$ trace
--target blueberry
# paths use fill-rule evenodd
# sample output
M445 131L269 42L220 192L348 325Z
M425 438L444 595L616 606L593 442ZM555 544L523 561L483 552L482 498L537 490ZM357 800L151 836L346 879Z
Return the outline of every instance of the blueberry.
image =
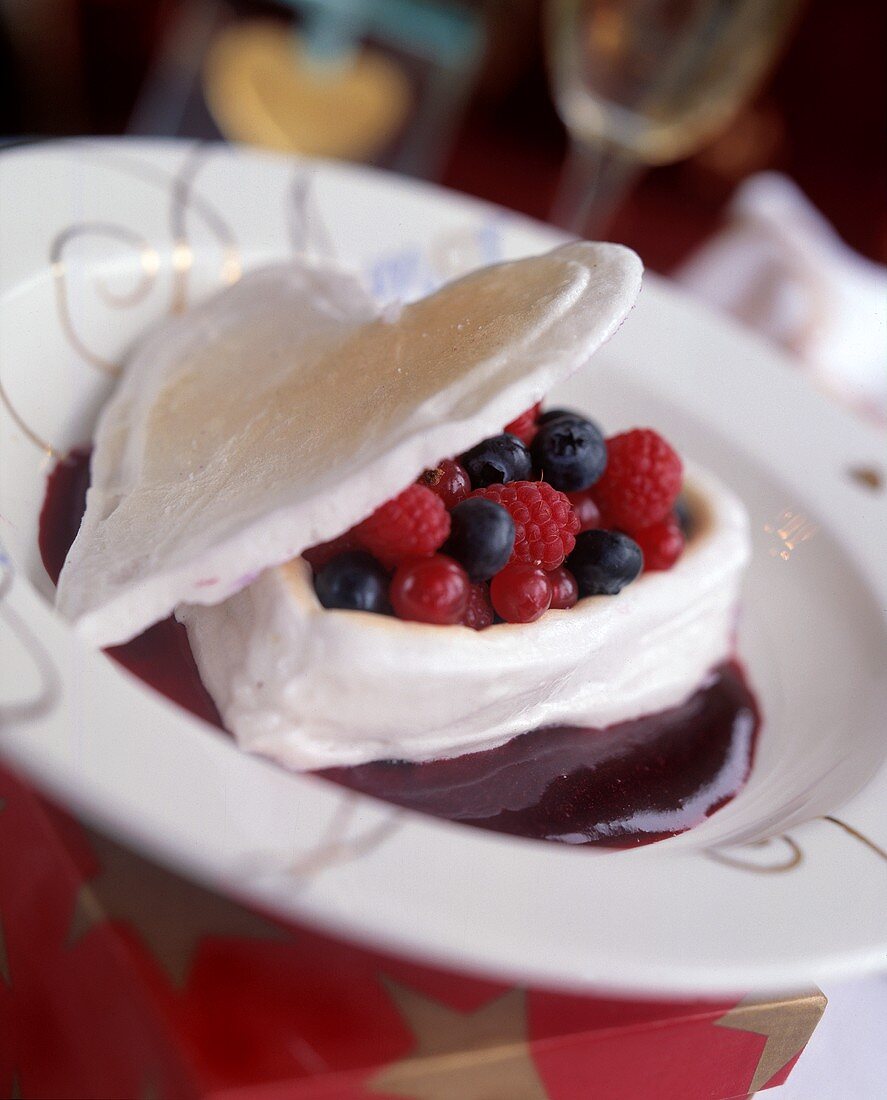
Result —
M531 451L534 464L541 477L555 488L564 492L574 492L588 488L601 477L607 465L607 450L604 438L599 429L590 421L574 415L565 415L542 426L533 440Z
M542 413L537 419L536 424L540 427L545 424L564 417L578 418L581 419L581 415L574 411L560 408L555 408Z
M456 505L451 512L451 534L441 550L452 557L464 567L472 583L487 580L500 571L507 563L513 550L515 538L515 525L510 513L498 503L478 497L465 500Z
M622 532L594 529L579 534L576 539L576 545L566 564L577 580L580 597L595 595L614 595L636 578L642 569L643 557L641 549L635 541Z
M348 551L332 559L315 577L315 589L321 604L327 609L343 609L385 613L388 609L388 573L370 554L360 551Z
M459 461L469 474L473 489L520 480L528 480L532 473L532 463L528 449L517 437L508 433L486 439L461 456Z
M685 538L689 539L692 533L694 522L693 512L692 511L686 497L682 494L677 499L674 506L674 510L678 524Z

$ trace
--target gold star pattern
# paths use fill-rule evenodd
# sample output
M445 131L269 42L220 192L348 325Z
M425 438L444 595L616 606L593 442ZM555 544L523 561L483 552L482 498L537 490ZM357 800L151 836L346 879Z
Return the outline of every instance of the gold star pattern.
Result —
M136 931L147 949L166 972L175 987L184 987L197 944L205 936L245 939L288 940L291 935L271 922L228 900L144 860L96 833L89 831L90 841L101 868L97 876L79 889L67 937L67 946L72 946L95 925L107 920L123 921Z
M371 1091L416 1100L540 1100L547 1100L548 1094L538 1074L528 1043L525 990L512 989L474 1011L460 1012L384 977L383 984L415 1038L415 1046L408 1056L387 1066L372 1078L368 1086Z
M7 951L5 941L2 920L0 920L0 977L10 989L12 985Z
M757 1066L747 1091L753 1093L763 1088L767 1082L804 1048L812 1035L826 1007L826 997L817 989L782 1006L775 1006L771 1003L746 997L714 1023L718 1026L757 1034L767 1037Z

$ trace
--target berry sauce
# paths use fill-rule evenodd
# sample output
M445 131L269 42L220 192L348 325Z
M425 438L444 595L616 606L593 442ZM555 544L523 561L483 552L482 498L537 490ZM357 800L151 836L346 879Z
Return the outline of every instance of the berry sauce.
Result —
M715 670L707 683L680 707L601 730L572 727L549 727L528 732L495 749L429 763L390 762L327 770L324 775L346 786L402 806L503 833L577 844L631 847L672 836L693 827L732 798L744 784L750 768L758 722L757 708L738 667L730 662Z
M214 703L201 682L190 648L185 627L170 617L157 623L126 644L108 648L107 655L162 694L199 717L220 727L222 723ZM56 464L48 479L47 490L39 522L39 547L43 563L52 581L56 583L69 548L79 529L90 479L89 450L76 450Z
M380 762L349 768L333 768L319 773L334 782L408 808L498 832L567 843L629 848L671 836L693 827L734 797L744 784L751 767L761 717L739 666L731 661L714 670L706 683L680 707L599 730L571 727L552 727L530 731L495 749L431 763ZM106 650L109 656L161 693L199 717L221 727L219 714L200 680L184 628L171 617L148 629L134 641ZM79 527L89 480L89 453L80 450L58 464L49 476L38 541L44 564L54 582Z

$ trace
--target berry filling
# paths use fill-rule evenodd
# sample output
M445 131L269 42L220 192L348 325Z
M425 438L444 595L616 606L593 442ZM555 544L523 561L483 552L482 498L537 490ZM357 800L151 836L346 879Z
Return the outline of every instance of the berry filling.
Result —
M592 490L586 490L567 494L568 498L579 521L579 532L597 528L602 526L601 513L592 496Z
M528 623L536 620L549 609L552 599L552 585L546 572L537 566L520 562L510 564L494 577L490 586L490 593L493 606L497 614L508 623Z
M347 551L334 558L322 567L315 578L315 587L320 603L327 609L359 610L380 613L386 612L388 603L388 576L386 570L368 553L361 551Z
M395 573L390 585L390 599L396 615L402 619L439 625L452 625L460 622L467 611L470 588L468 576L459 564L445 555L435 555L429 558L410 561L400 566Z
M511 514L515 530L515 540L510 562L532 564L549 571L560 566L573 548L578 527L578 520L566 496L543 481L517 481L511 484L476 490L472 499L484 499L497 503Z
M552 594L551 607L555 609L564 610L570 609L577 603L579 596L578 584L574 576L563 566L554 570L548 575L552 588Z
M509 510L497 502L481 497L473 497L459 503L451 512L451 534L444 547L445 551L465 568L471 581L475 583L490 579L502 569L511 560L516 541L516 525Z
M533 440L531 454L535 465L546 482L555 488L564 492L576 492L591 487L601 478L607 465L607 447L604 437L596 425L586 419L576 416L564 415L547 422L538 431Z
M600 595L616 595L640 574L643 564L642 550L636 542L623 532L614 530L595 529L582 533L576 541L576 546L568 561L569 570L575 577L581 597Z
M427 487L441 499L448 510L452 509L470 494L472 486L467 471L458 463L452 460L444 460L435 468L424 472L418 479L418 483Z
M644 562L644 568L647 572L665 571L671 568L681 555L685 544L685 537L679 521L674 513L664 520L634 532L634 539L641 549Z
M516 436L527 446L531 445L538 429L541 403L537 403L507 425L504 429L506 433Z
M692 521L681 491L683 474L680 456L652 429L639 428L606 438L593 422L575 411L558 408L543 413L537 404L507 425L503 433L484 440L457 458L443 460L349 531L302 554L313 568L318 599L325 608L391 614L405 620L483 630L497 622L530 623L552 609L564 612L589 596L615 596L643 572L667 571L681 558Z
M483 630L494 623L494 612L490 597L489 584L473 584L471 588L465 613L461 621L463 625L467 626L475 630Z
M528 479L532 476L532 462L530 451L520 439L508 433L486 439L464 454L460 460L466 470L475 489L496 484L502 484Z
M441 498L428 488L414 483L397 496L382 505L356 527L354 533L358 543L386 566L394 566L407 559L432 555L450 534L450 518L445 505Z
M593 497L609 526L629 531L645 527L665 519L671 511L680 491L682 482L682 463L675 451L655 432L649 429L635 429L607 439L607 457L606 468L594 487Z

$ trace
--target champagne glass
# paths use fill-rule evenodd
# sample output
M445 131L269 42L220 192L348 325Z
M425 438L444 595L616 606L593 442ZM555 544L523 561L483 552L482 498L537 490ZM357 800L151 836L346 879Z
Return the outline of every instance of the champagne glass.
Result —
M594 233L603 226L641 168L673 162L691 154L723 130L767 74L802 0L548 0L545 12L550 79L557 108L570 134L570 145L551 220L577 233Z

